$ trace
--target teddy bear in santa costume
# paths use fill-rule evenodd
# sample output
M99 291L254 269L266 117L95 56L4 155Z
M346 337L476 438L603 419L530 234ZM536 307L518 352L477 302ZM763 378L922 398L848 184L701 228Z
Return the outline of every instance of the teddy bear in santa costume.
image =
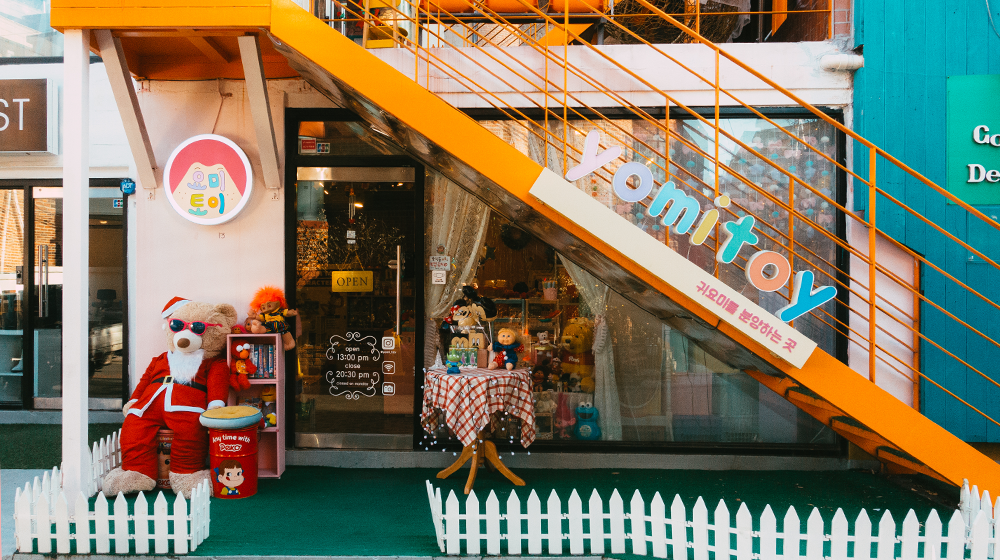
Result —
M208 440L206 429L200 425L199 417L206 410L225 406L228 395L230 371L223 353L228 334L237 321L237 313L233 305L223 304L215 305L175 298L164 308L162 316L166 321L168 351L153 359L123 409L125 416L120 439L122 464L108 473L103 480L103 492L107 495L154 490L158 471L157 448L157 433L162 427L173 431L169 478L172 490L189 498L194 487L204 480L210 480L210 472L206 467Z

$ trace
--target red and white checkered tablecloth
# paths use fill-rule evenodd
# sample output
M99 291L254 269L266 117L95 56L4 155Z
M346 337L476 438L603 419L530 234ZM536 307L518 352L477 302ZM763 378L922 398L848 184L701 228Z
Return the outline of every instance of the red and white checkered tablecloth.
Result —
M427 432L432 433L438 428L439 410L444 416L444 422L464 445L469 446L475 442L478 433L489 424L494 413L505 411L521 420L521 444L527 448L535 439L534 409L531 390L530 375L527 370L492 370L478 368L465 370L458 374L449 374L443 369L427 370L424 383L421 423Z

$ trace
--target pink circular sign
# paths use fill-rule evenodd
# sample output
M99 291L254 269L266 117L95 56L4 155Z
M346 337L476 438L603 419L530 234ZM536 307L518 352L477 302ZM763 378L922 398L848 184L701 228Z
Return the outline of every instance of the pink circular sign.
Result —
M224 223L234 218L248 202L252 191L253 179L251 166L244 152L232 140L210 133L189 138L177 146L169 158L164 171L164 180L169 202L176 212L191 222L204 225L212 225Z

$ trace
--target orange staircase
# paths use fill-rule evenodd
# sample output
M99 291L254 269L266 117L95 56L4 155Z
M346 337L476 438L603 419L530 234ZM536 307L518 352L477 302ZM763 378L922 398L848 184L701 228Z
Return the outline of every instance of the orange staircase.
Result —
M913 294L915 306L929 303L916 286L878 257L882 245L925 266L935 266L880 232L873 216L857 216L821 186L764 157L751 139L738 137L719 124L722 102L739 105L766 121L798 149L815 154L816 162L853 179L857 196L868 196L868 208L898 203L877 187L878 166L888 165L917 179L929 191L948 197L972 216L995 228L1000 226L727 53L645 0L634 0L653 16L679 29L710 52L715 61L715 76L701 76L664 47L645 43L647 51L700 80L715 97L714 115L705 116L580 36L568 12L553 15L541 11L526 0L516 0L546 26L547 33L534 33L477 3L479 23L468 23L455 14L402 0L401 8L373 15L351 3L335 3L372 26L411 26L419 31L396 36L397 47L413 54L413 76L406 75L288 0L194 0L175 2L63 0L52 6L52 27L113 30L135 75L159 79L239 77L239 61L225 60L214 65L199 62L144 64L142 56L175 52L195 35L225 52L239 35L260 34L272 42L263 55L269 78L298 74L335 102L356 112L373 127L593 273L614 289L689 336L708 351L750 375L896 471L922 473L960 486L964 478L982 488L1000 492L1000 466L877 385L875 377L890 368L912 380L933 382L914 356L921 344L938 344L921 334L916 313L881 295L879 281ZM581 215L573 205L580 190L421 85L433 74L461 82L468 91L521 124L527 137L560 155L562 172L579 163L583 144L573 134L599 129L609 148L613 140L626 146L626 157L642 159L665 179L706 202L737 187L744 194L723 212L725 218L756 217L762 246L781 252L798 268L815 271L818 282L837 286L854 318L848 321L828 308L818 308L797 321L841 332L864 357L863 376L818 347L794 364L693 293L661 264L684 259L670 248L670 234L658 242L609 207L590 199L577 207L595 210ZM829 155L819 139L769 118L726 87L720 76L722 67L756 78L843 135L868 147L871 158L855 171ZM574 62L582 52L665 99L667 107L686 113L689 131L636 105ZM595 108L615 105L695 158L702 173L689 172L671 162L670 150L615 120L621 114ZM851 244L814 218L814 205L824 203L862 234L863 244ZM804 230L850 256L867 274L848 275L800 236ZM710 259L708 265L690 265L686 280L714 281L728 274ZM769 189L748 177L753 165L761 165L783 189ZM490 42L482 25L503 29L505 42L517 39L518 52ZM714 257L722 245L717 228L697 250ZM643 38L613 17L607 22L642 46ZM477 83L470 69L482 80L512 88L515 93L494 91ZM948 240L998 266L980 252L943 231ZM604 229L583 225L583 216L602 216ZM597 181L611 182L611 172L602 168L593 175ZM551 45L559 33L580 45ZM421 37L434 36L441 48L428 49ZM589 98L570 87L570 82L585 84ZM544 64L526 63L525 52L531 53ZM747 265L745 254L732 263L738 269ZM545 112L542 118L530 116L525 107ZM631 249L640 245L651 250L640 255ZM800 198L814 201L809 209L797 202ZM740 153L754 161L739 163Z

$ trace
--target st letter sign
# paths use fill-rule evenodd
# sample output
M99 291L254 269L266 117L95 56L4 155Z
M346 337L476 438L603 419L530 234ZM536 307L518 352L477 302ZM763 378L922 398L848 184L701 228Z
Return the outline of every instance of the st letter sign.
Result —
M0 153L57 153L57 133L58 119L55 111L57 104L54 85L45 79L26 79L22 80L0 80Z

